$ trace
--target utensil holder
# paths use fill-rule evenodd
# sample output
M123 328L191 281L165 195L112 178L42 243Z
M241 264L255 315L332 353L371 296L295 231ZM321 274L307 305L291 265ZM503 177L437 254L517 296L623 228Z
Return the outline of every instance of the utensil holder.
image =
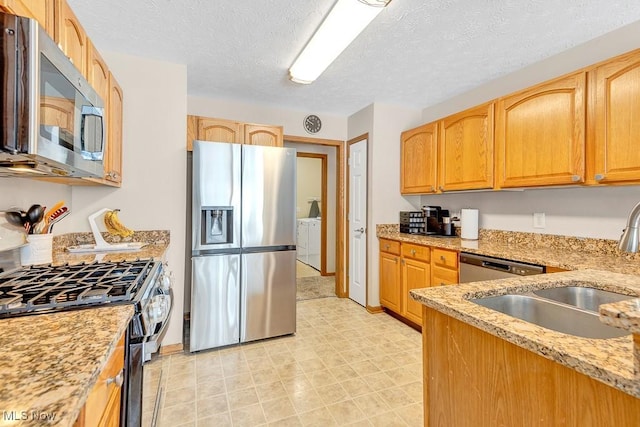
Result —
M52 263L52 250L53 234L34 234L27 236L27 245L21 247L20 252L21 263L23 266L43 264L48 264Z

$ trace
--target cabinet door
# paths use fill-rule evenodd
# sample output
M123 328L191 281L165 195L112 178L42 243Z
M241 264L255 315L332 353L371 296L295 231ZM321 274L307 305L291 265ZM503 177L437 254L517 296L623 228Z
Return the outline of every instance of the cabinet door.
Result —
M226 120L200 117L198 121L198 139L201 140L215 142L242 143L244 139L243 128L243 124L237 122Z
M595 69L595 154L595 181L603 183L610 182L619 182L640 181L640 50L617 58Z
M586 74L582 72L546 83L525 91L500 99L497 104L496 119L496 187L519 187L573 184L584 182L585 120L585 96Z
M430 265L426 262L403 258L402 261L402 292L403 310L402 314L408 319L419 325L422 325L422 304L413 300L408 292L413 289L430 287Z
M436 192L436 186L437 142L437 123L431 123L412 130L406 131L401 134L401 194L418 194Z
M438 166L439 182L439 191L480 189L493 187L493 174L494 164L493 160L494 148L493 125L494 104L492 103L462 112L446 118L440 121L439 148L439 162Z
M244 144L267 146L283 147L283 126L269 126L250 124L245 124L244 129Z
M107 121L108 125L105 170L105 179L118 184L122 183L122 169L123 119L123 94L122 90L111 73L109 73L109 88Z
M53 39L54 37L54 0L0 0L0 8L10 12L16 15L23 16L31 18L35 18L38 22Z
M65 54L82 74L86 76L87 70L87 38L86 33L79 21L65 0L58 0L58 6L56 10L57 14L56 36L56 40Z
M381 305L397 313L401 313L401 301L400 278L401 270L398 256L381 252L380 255L380 275L379 273L380 299Z
M109 70L106 63L91 41L87 38L88 54L88 58L87 79L90 84L102 99L106 110L107 110L109 91Z

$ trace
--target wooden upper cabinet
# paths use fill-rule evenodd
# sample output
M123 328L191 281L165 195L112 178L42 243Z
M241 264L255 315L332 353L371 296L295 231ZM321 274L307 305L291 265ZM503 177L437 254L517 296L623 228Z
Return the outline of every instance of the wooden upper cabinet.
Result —
M595 101L592 113L595 122L593 148L594 176L587 177L601 183L640 181L640 50L616 58L596 68L592 73L590 82L595 81Z
M56 35L55 39L65 54L70 59L77 69L81 71L83 75L87 76L87 34L74 13L65 0L57 0L56 15Z
M586 72L580 72L532 88L501 99L497 102L496 121L496 187L522 187L552 185L575 184L584 182L585 153L585 123L586 109L585 104Z
M244 139L244 125L241 123L233 121L211 118L200 117L198 121L198 139L201 140L215 142L243 143Z
M283 126L270 126L251 124L244 124L244 144L266 146L283 147Z
M107 134L107 153L105 165L105 179L114 183L120 185L122 181L122 155L123 133L123 91L111 73L109 73L108 108L107 121L108 125Z
M35 18L38 22L53 39L55 37L54 30L55 26L54 15L54 0L0 0L0 8L17 15L31 18Z
M401 194L419 194L436 192L437 140L438 127L436 121L408 131L402 132L401 137L401 164L400 168Z
M438 187L440 191L481 189L493 188L494 122L494 104L490 103L455 114L440 121L438 177Z
M106 111L109 94L109 70L107 65L91 41L87 39L88 64L87 73L87 79L89 83L103 100L105 109Z

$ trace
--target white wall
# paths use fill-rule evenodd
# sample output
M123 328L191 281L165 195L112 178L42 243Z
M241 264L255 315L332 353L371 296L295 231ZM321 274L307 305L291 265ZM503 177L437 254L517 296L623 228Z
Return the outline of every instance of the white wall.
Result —
M349 117L348 128L348 134L349 140L368 132L368 167L367 176L368 182L367 221L368 225L367 238L368 253L367 264L367 304L372 307L379 306L378 253L378 243L375 233L377 223L398 223L398 212L404 210L412 210L419 206L419 197L404 197L400 195L400 176L399 172L400 162L400 132L420 124L420 111L391 105L377 103L369 106Z
M296 218L308 218L311 204L310 200L316 200L321 210L322 178L322 159L317 158L297 157L297 175L296 188L297 192L296 197L297 204L296 209ZM326 212L321 212L322 216Z
M421 204L439 205L456 210L462 207L476 207L480 209L480 227L494 229L587 237L618 239L630 210L640 199L640 188L636 186L626 187L577 188L527 190L522 192L484 192L423 196ZM640 22L637 22L515 72L437 105L424 109L422 113L422 123L430 122L467 108L576 70L640 47ZM542 229L533 229L531 216L535 212L546 212L546 227Z
M336 148L331 146L326 146L298 143L294 143L285 141L285 147L296 148L298 152L314 153L327 155L327 211L326 215L327 219L327 244L326 263L327 273L335 272L336 258L336 204L337 178ZM302 212L304 217L308 213L309 207L309 203L301 203L302 209L306 208L306 212Z
M311 111L307 112L287 109L271 105L264 105L250 104L232 100L204 98L189 95L188 102L188 114L233 120L242 122L284 126L284 135L303 136L326 139L345 140L347 123L347 117L318 114L322 122L322 129L316 134L310 135L304 130L303 121L306 116L315 112Z

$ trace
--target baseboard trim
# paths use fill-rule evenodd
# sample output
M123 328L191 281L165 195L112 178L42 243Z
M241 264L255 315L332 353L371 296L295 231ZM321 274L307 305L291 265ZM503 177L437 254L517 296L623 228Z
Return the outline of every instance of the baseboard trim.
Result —
M159 351L160 355L168 355L180 353L183 351L183 344L179 343L180 344L174 344L165 346L161 346L161 347Z
M366 310L370 313L375 314L384 313L384 308L383 310L382 306L371 306L367 305L366 308Z

